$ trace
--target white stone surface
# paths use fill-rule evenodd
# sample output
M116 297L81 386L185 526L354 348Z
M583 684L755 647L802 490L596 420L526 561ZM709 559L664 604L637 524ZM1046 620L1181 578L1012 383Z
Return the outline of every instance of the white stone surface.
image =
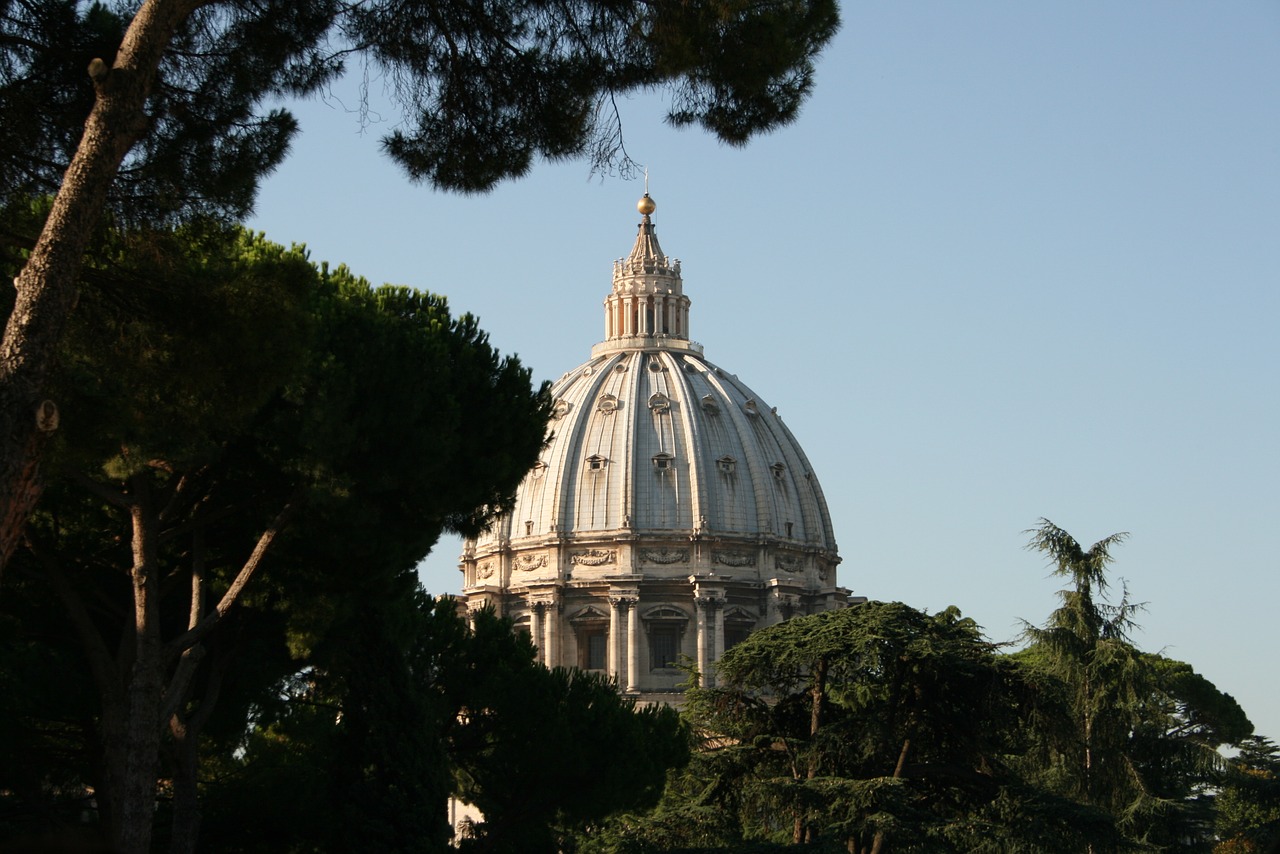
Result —
M741 380L705 359L702 346L689 340L690 300L684 293L680 262L663 254L649 212L655 207L647 195L639 207L644 213L631 254L615 264L612 288L604 303L606 339L592 349L591 359L563 376L552 388L556 411L545 452L520 487L514 509L486 535L464 546L464 595L471 609L493 606L531 634L545 664L606 670L628 691L645 695L676 690L687 676L658 660L674 649L709 679L724 647L756 628L793 616L846 605L850 591L836 585L838 555L826 502L810 461L776 412ZM780 358L796 358L797 345L779 349Z

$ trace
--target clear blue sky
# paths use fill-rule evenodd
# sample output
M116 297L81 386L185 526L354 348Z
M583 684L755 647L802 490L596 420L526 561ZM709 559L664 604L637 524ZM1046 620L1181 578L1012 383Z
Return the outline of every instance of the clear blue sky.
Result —
M1280 739L1280 550L1280 2L1264 0L1129 2L876 2L845 5L843 30L822 59L815 94L797 123L739 150L663 125L660 98L624 102L627 149L649 169L663 249L683 260L692 331L711 361L738 375L783 416L806 450L827 494L842 555L841 583L860 594L935 610L955 603L995 640L1014 640L1022 619L1043 622L1060 587L1039 555L1024 551L1025 530L1046 516L1087 544L1120 530L1132 536L1116 553L1115 573L1146 606L1138 643L1187 662L1240 700L1262 733ZM481 197L454 197L409 184L377 148L394 115L364 131L339 102L355 104L355 91L339 91L329 103L300 106L303 134L287 164L265 184L252 226L370 278L445 293L455 311L476 313L496 344L551 380L584 361L602 333L601 301L610 288L611 262L631 248L641 183L590 177L586 163L539 164L528 178ZM424 583L435 594L459 590L458 541L445 541L423 567Z

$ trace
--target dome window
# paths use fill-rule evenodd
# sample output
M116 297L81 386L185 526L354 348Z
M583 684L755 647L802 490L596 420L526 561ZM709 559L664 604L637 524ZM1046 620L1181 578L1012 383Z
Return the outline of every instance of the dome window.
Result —
M784 464L779 462L771 466L771 470L775 479L779 481L783 480L785 476L786 468Z
M553 405L552 416L553 420L559 420L567 415L571 408L571 404L563 399L557 399Z
M755 417L759 415L758 405L754 399L752 399L747 401L743 406L745 413L750 417Z
M643 615L649 641L649 667L651 671L671 670L678 667L684 633L688 623L688 616L672 606L659 606Z
M546 463L540 460L534 465L530 472L531 477L535 479L539 479L543 477L548 467Z
M594 606L586 606L568 619L573 628L577 643L579 668L587 670L605 671L607 663L608 615Z
M614 368L615 372L620 373L624 373L627 371L627 367L624 363L619 363Z
M707 394L701 398L701 405L704 411L710 415L715 415L719 414L720 408L712 394Z
M756 625L756 618L744 609L737 606L730 606L725 609L723 614L724 628L724 646L725 650L729 649L745 640L750 634Z
M662 473L670 469L674 468L674 456L668 453L660 453L653 456L652 460L656 471Z
M597 403L597 410L604 414L610 414L616 411L619 407L619 402L617 397L611 394L606 393L601 395Z
M653 356L648 363L648 369L652 372L659 372L663 370L663 367L659 358Z
M671 400L665 394L659 393L655 393L649 399L648 404L650 409L656 414L664 414L669 411L671 404Z
M721 473L730 475L735 472L736 464L736 460L730 456L726 455L717 459L717 467Z
M532 520L527 520L525 523L525 532L526 536L532 535L533 531L533 524Z
M599 455L592 455L586 459L587 471L596 472L602 471L607 467L608 459Z

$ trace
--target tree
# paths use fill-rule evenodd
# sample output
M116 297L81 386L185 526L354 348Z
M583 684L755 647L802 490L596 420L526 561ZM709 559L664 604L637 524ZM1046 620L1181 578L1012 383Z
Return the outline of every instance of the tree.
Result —
M114 200L122 211L148 210L161 217L196 208L244 210L257 177L278 163L294 127L283 111L259 115L262 105L280 94L312 94L341 72L345 58L357 55L372 75L388 80L405 113L404 128L384 139L384 148L415 179L468 193L527 172L535 156L562 158L587 152L607 163L623 150L620 129L606 110L621 93L666 87L674 93L668 120L678 125L699 124L733 145L792 120L811 87L814 59L839 26L835 0L792 0L767 5L738 0L566 3L550 0L475 5L464 1L348 4L325 0L148 0L113 12L64 0L6 1L0 8L0 82L7 84L0 106L29 103L24 89L59 92L67 113L52 123L50 135L84 122L47 219L15 283L18 295L0 346L0 564L7 562L40 489L38 464L55 422L46 383L77 293L79 265L104 208ZM62 163L31 166L33 160L66 152L70 146L38 136L14 138L14 145L35 155L5 169L4 201L47 184ZM82 37L62 63L47 63L57 43L47 34L68 31ZM77 52L91 87L71 96L62 89ZM191 180L205 169L219 181Z
M635 850L661 850L668 834L688 846L768 842L835 846L848 852L1017 850L1070 851L1077 837L1099 826L1098 816L1026 784L1011 769L1007 757L1022 750L1026 717L1036 705L1037 689L1016 662L1003 656L953 607L932 616L900 603L868 602L845 609L801 617L758 631L725 653L716 667L719 687L692 690L686 712L705 742L689 772L674 781L661 807L646 821L632 821L620 836Z
M1141 652L1130 640L1137 606L1125 595L1114 605L1104 601L1111 548L1125 540L1127 534L1112 534L1085 550L1071 535L1044 518L1031 533L1029 548L1048 554L1056 574L1068 578L1069 586L1058 594L1062 602L1042 629L1028 624L1025 633L1030 645L1021 660L1063 685L1066 729L1041 728L1040 753L1029 768L1040 781L1069 797L1108 813L1131 844L1153 848L1175 844L1186 850L1207 849L1212 823L1206 801L1223 768L1218 748L1248 736L1253 726L1235 701L1183 663Z
M205 841L213 851L246 852L377 850L391 852L451 850L445 798L455 792L483 809L483 819L459 845L464 850L537 852L561 850L559 835L621 808L639 809L657 800L666 770L686 758L686 739L676 713L668 707L637 708L612 685L592 674L546 669L536 663L531 643L506 620L481 611L469 627L452 599L431 599L420 593L390 602L317 654L315 668L280 693L284 698L258 717L245 749L225 751L221 759L222 779L210 783L211 832Z
M675 710L662 704L637 708L633 699L621 696L616 685L598 675L574 669L528 666L501 649L504 639L487 655L480 645L500 631L510 634L510 623L478 614L472 643L479 653L470 672L498 672L499 677L478 681L472 677L455 685L464 715L448 737L463 800L477 807L483 816L471 839L463 840L460 849L514 854L563 851L562 835L589 826L620 810L650 807L660 798L668 769L682 765L688 760L688 737ZM486 666L488 662L507 661L505 668Z
M399 288L373 288L344 269L314 269L300 249L285 250L242 231L192 225L172 234L108 234L105 286L85 289L94 309L77 319L55 381L71 423L51 458L55 473L46 507L34 518L15 566L24 578L47 584L60 602L80 643L100 701L101 771L93 785L114 842L127 853L148 850L164 729L180 752L193 746L242 644L231 624L238 604L288 616L296 647L374 601L405 595L416 565L444 528L471 534L504 507L541 445L549 405L518 361L497 355L472 317L450 318L444 299Z
M1127 539L1127 533L1112 534L1085 550L1067 533L1043 518L1038 528L1028 531L1032 538L1028 548L1046 553L1053 564L1055 574L1068 578L1070 586L1059 594L1062 605L1050 615L1046 628L1026 627L1026 636L1043 655L1046 666L1071 691L1070 708L1075 721L1074 756L1070 756L1072 795L1087 805L1102 807L1115 816L1143 807L1145 793L1131 760L1122 750L1136 721L1138 699L1150 691L1150 675L1129 639L1134 614L1141 606L1124 599L1114 606L1098 599L1107 589L1106 569L1112 561L1109 549Z
M1218 835L1223 840L1214 850L1216 854L1270 854L1280 849L1280 750L1269 738L1254 736L1240 742L1240 752L1230 761L1225 783L1217 800L1216 818Z

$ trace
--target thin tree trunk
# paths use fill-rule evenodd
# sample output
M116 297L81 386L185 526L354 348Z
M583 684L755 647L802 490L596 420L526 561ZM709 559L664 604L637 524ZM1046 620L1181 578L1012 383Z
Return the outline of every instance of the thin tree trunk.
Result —
M910 738L906 738L903 742L895 768L893 775L893 779L900 779L902 775L911 746L911 742ZM885 841L885 836L883 831L879 831L875 834L869 854L881 854Z
M215 656L216 660L210 662L207 688L194 714L186 714L183 701L187 692L184 685L171 710L166 702L165 713L169 714L170 731L174 739L173 798L173 812L171 825L170 854L194 854L201 820L198 795L199 735L210 716L217 699L226 662L226 656ZM188 629L198 625L204 614L206 594L204 530L199 524L192 533L191 596L188 621ZM198 644L183 652L179 667L180 672L190 662L197 662L204 657L204 645ZM181 674L175 674L174 683L182 679ZM189 664L193 671L196 664Z
M209 679L203 696L195 712L186 718L176 712L171 719L170 728L175 740L174 796L170 854L195 854L202 816L199 804L199 738L216 705L221 685L229 664L229 655L216 656L209 670Z
M198 764L197 747L198 737L180 717L176 715L170 721L170 731L174 738L173 794L170 848L170 854L192 854L195 850L201 817L198 798Z
M78 299L78 277L83 255L102 213L109 189L127 152L145 132L148 124L145 108L161 57L177 29L203 0L145 0L131 22L111 68L95 58L90 74L97 95L80 143L67 170L49 216L25 266L15 280L16 300L0 343L0 573L18 546L25 523L40 496L39 461L49 434L56 426L56 403L44 401L47 383L69 315Z
M825 688L829 663L826 658L820 658L815 662L812 672L811 699L810 737L809 754L805 778L811 780L817 776L820 764L820 758L815 742L823 720L825 697ZM794 819L793 832L793 845L812 841L811 829L807 827L801 816L798 812Z
M133 565L131 569L134 602L133 655L126 691L126 718L122 723L123 732L106 733L108 739L123 741L125 747L116 800L116 821L113 833L115 844L126 854L145 854L149 851L154 812L161 729L160 711L162 702L165 660L159 622L159 591L160 581L156 545L158 521L153 511L150 487L145 474L133 477L135 503L131 511L133 531Z

